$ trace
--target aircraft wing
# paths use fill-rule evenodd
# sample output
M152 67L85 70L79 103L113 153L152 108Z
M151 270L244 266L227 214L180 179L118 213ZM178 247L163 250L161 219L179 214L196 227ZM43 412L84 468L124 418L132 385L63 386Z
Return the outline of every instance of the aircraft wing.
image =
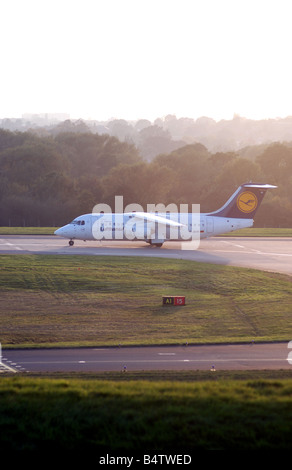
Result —
M145 212L132 212L134 213L124 214L126 215L130 215L137 218L142 220L146 220L167 226L178 227L185 227L186 225L156 214L149 213Z

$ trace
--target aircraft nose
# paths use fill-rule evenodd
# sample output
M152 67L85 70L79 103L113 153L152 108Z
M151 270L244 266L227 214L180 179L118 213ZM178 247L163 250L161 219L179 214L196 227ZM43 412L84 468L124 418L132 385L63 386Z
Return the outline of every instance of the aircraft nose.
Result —
M54 233L54 234L58 236L59 234L59 237L62 233L62 228L57 229Z
M64 225L66 226L61 227L54 232L54 234L58 236L68 238L66 237L71 237L71 233L70 226L68 225Z

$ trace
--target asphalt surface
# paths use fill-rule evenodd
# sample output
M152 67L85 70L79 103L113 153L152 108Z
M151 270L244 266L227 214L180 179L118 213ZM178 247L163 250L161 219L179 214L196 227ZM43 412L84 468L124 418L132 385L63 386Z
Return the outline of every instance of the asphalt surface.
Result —
M97 256L102 255L158 257L184 259L208 263L246 267L292 275L292 238L222 237L201 240L198 250L190 249L188 243L167 242L159 249L142 242L136 242L94 241L90 242L76 241L73 247L69 247L67 240L54 236L0 236L0 254L44 254L67 255L88 255Z
M32 350L9 350L3 351L0 370L36 372L60 371L101 371L148 370L213 369L243 370L258 369L291 369L292 359L288 361L291 343L286 343L235 345L185 346L178 347L96 348ZM67 240L52 236L0 236L0 254L90 255L95 256L109 255L124 256L138 256L186 259L201 262L245 267L292 275L292 238L253 238L221 237L202 240L197 250L189 249L189 245L171 242L164 244L162 248L154 248L142 242L91 242L75 241L74 247L69 247Z
M31 372L88 372L115 371L119 372L157 370L231 370L292 369L292 358L287 359L290 352L289 343L251 344L241 345L216 345L145 347L82 348L68 349L12 350L3 351L2 364L16 371Z

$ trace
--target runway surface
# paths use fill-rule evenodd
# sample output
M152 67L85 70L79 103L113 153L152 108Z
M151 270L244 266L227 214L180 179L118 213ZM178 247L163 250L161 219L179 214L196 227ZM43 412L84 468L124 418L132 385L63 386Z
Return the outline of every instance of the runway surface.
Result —
M201 262L246 267L292 275L292 238L234 237L219 237L202 240L197 250L189 249L188 243L167 242L160 248L151 247L143 242L135 242L95 241L91 242L75 241L74 247L69 247L67 240L54 236L1 236L0 241L0 254L43 254L66 255L89 255L96 256L103 255L156 257L186 259Z
M258 344L232 345L217 345L146 347L89 348L33 350L9 350L3 351L2 364L14 371L33 372L89 372L114 371L181 370L263 370L291 369L292 357L288 361L289 350L288 343Z
M225 345L171 347L107 348L32 350L6 350L3 354L0 370L37 372L56 371L95 371L142 370L159 370L200 369L209 370L214 366L216 370L223 369L284 369L291 368L292 362L287 360L289 352L288 344L273 344ZM118 256L138 256L183 259L201 262L252 268L292 275L292 238L265 238L221 237L202 240L197 250L189 250L189 245L172 242L165 243L162 248L154 248L142 242L116 242L112 241L92 242L75 241L74 247L68 247L68 241L54 236L1 236L0 241L0 254L88 255L93 256L111 255Z

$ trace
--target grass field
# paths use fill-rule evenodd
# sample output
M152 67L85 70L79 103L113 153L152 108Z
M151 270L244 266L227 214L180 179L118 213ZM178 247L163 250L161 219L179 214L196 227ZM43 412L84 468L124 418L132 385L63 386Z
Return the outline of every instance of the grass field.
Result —
M66 256L4 255L0 257L0 306L1 342L4 347L27 346L59 346L163 344L263 341L290 341L292 337L291 308L292 281L291 277L241 268L197 263L191 261L142 258ZM163 295L182 295L186 297L186 305L179 307L161 305Z
M50 451L55 450L65 450L96 451L96 458L106 452L121 455L164 453L179 454L196 450L270 450L289 449L291 445L292 417L292 389L291 380L251 380L235 381L231 380L219 381L213 380L196 382L142 381L119 381L95 380L35 379L17 377L13 378L2 378L0 382L0 422L1 430L0 449L5 451L32 450Z
M224 236L247 237L292 237L292 228L249 228L245 229L241 229L234 232L231 232L227 234L222 235Z
M59 227L6 227L2 226L1 228L0 226L0 235L53 235L55 230Z

